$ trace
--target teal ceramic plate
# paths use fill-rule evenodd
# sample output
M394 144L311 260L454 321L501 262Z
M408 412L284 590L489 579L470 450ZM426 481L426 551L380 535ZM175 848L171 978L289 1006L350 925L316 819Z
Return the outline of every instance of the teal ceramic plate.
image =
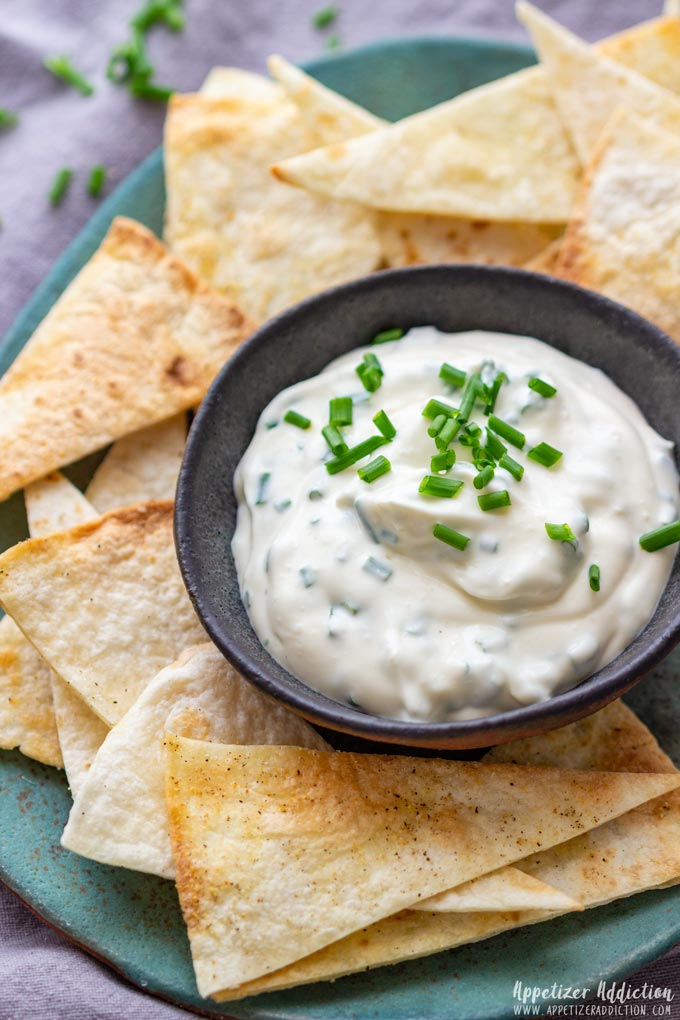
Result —
M36 913L88 951L111 965L140 988L206 1015L257 1020L504 1020L513 1013L512 989L516 979L531 985L569 984L596 988L598 980L619 978L656 957L680 938L679 894L675 889L656 891L421 960L287 992L274 993L219 1007L197 996L187 941L173 884L155 878L92 863L60 849L59 839L71 802L61 773L13 753L0 753L0 876ZM314 62L308 68L324 82L388 118L397 118L532 63L530 50L503 44L457 39L420 39L406 42L388 42ZM19 317L0 350L0 372L4 372L53 302L95 249L115 214L131 215L160 233L164 200L161 151L153 153L103 205L60 260ZM629 702L680 764L680 736L671 721L680 718L680 653L674 654L633 692ZM17 496L0 506L0 549L26 536L22 499ZM71 476L84 483L93 464L78 465Z

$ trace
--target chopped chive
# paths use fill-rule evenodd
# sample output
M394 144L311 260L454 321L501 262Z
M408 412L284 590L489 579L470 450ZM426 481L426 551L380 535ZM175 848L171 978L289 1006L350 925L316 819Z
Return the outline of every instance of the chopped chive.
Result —
M488 415L493 413L502 384L508 381L507 375L503 372L499 372L491 385L488 389L488 399L483 412Z
M312 424L311 420L295 411L291 409L286 412L284 416L283 421L304 430L306 430L310 428Z
M435 444L440 451L446 450L457 434L462 424L456 419L449 417L435 439Z
M562 452L546 443L543 442L528 451L527 456L536 462L548 468L550 468L560 460L563 455Z
M56 173L49 195L49 200L52 206L57 206L61 203L69 189L73 175L73 171L68 168L63 168Z
M272 420L268 422L266 422L264 427L268 430L272 430L278 426L279 422L278 420Z
M480 372L476 372L468 376L461 399L459 414L461 422L467 421L476 401L483 389Z
M162 22L174 31L180 31L184 26L184 16L177 0L151 0L133 17L130 23L133 29L137 29L141 32L146 32L155 24Z
M363 354L363 363L370 369L379 373L381 377L384 375L384 371L380 362L376 355L371 352Z
M473 481L474 486L477 490L486 487L493 478L495 473L493 466L487 465L476 475Z
M375 345L400 339L404 336L404 331L402 328L396 327L394 328L387 329L380 332L374 336L372 341Z
M439 378L449 385L454 387L459 388L464 386L467 378L467 372L456 368L448 363L444 362L441 367L439 373Z
M545 529L550 539L555 541L568 542L572 543L577 541L576 536L571 528L567 523L559 524L545 523Z
M259 506L267 504L268 498L268 492L271 475L270 471L259 475L257 492L255 505Z
M488 466L496 468L496 461L490 454L487 448L479 446L472 447L472 462L479 472Z
M134 81L150 80L154 69L147 58L144 34L140 31L133 28L132 39L122 44L112 51L107 67L106 74L108 79L116 84L123 84Z
M328 473L332 475L344 470L375 451L379 447L389 442L387 438L383 436L372 436L351 448L345 453L331 460L326 462L325 466Z
M433 527L433 533L434 537L452 547L462 551L466 548L470 541L470 538L441 523L436 523Z
M396 436L397 431L393 424L384 410L380 410L374 415L372 420L382 435L391 440Z
M488 418L488 426L490 430L500 436L512 445L520 449L524 447L526 440L525 435L508 423L492 414Z
M425 495L442 498L454 498L463 486L464 483L460 480L444 477L437 475L425 475L419 486L419 493Z
M6 108L0 108L0 130L8 129L16 126L19 121L18 115Z
M422 412L422 416L431 420L442 414L448 418L454 418L458 417L458 412L456 408L451 405L439 400L435 398L431 398L424 407Z
M324 494L322 490L317 489L313 489L308 492L308 499L311 501L318 501L324 498Z
M443 471L447 471L453 466L456 461L456 454L452 448L431 457L430 470L434 473Z
M516 481L521 481L524 473L524 467L506 453L502 455L498 462L498 466L508 471Z
M353 408L352 397L342 397L332 398L329 403L329 424L336 427L352 425L353 419Z
M358 604L349 599L348 599L339 604L343 608L353 616L358 614L361 608Z
M500 461L502 456L507 453L507 448L495 434L488 428L486 430L486 445L489 452L496 461Z
M348 446L339 430L334 425L328 425L321 429L323 436L331 451L335 455L339 455L347 452Z
M648 552L656 551L680 541L680 520L665 525L642 535L638 541L642 549Z
M90 172L87 187L88 194L92 197L98 197L101 192L106 180L106 168L101 165L96 165Z
M334 23L338 16L339 12L337 7L330 5L319 9L312 15L312 23L314 28L319 29L323 29L329 27Z
M362 362L355 370L361 381L366 391L370 393L374 392L380 387L382 379L382 375L380 371L368 366L365 362Z
M152 82L144 81L137 81L133 79L130 84L129 90L135 98L164 102L170 99L176 90L171 87L159 85Z
M537 377L533 377L529 379L528 385L531 390L546 398L551 398L557 393L557 389L553 386Z
M600 567L596 564L592 564L589 568L588 574L590 587L593 592L600 592Z
M464 426L459 437L459 442L466 447L473 447L478 445L479 440L482 430L478 424L471 422Z
M341 40L338 34L333 34L328 36L326 42L326 49L331 50L335 50L341 47Z
M511 505L511 501L509 493L505 490L484 494L478 496L478 503L482 511L490 511L506 507Z
M277 513L282 513L289 509L293 502L289 499L284 499L273 504L274 508Z
M391 463L385 456L379 455L363 467L358 469L358 475L361 480L369 484L385 474L391 471Z
M55 76L77 90L84 96L91 96L94 92L94 88L84 76L76 70L68 56L64 55L56 55L45 58L42 65Z
M371 556L364 562L362 569L384 583L392 576L393 570L386 564Z
M315 571L308 567L302 567L299 571L304 587L309 588L315 584L317 579Z
M435 438L449 419L444 414L438 414L433 420L427 430L429 437Z

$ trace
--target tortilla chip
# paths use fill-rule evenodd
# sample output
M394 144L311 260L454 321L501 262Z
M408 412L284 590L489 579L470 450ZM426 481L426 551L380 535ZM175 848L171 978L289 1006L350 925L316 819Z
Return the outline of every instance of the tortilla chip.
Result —
M173 504L169 501L153 501L113 511L96 520L65 532L27 541L6 551L0 558L0 601L48 663L73 687L102 720L111 726L120 719L155 674L188 646L206 639L204 632L193 611L181 579L173 544Z
M559 237L533 258L527 261L523 268L548 275L556 275L559 258L563 241L563 237Z
M677 10L673 12L666 11L666 16L641 23L624 32L600 42L596 47L599 52L631 68L657 84L674 92L680 92L680 19Z
M105 740L75 800L61 843L69 850L101 862L173 878L175 870L170 847L169 824L165 799L165 752L163 741L166 730L206 741L227 741L231 744L287 744L328 750L326 742L306 723L266 697L239 676L212 644L206 644L187 650L175 663L160 671Z
M641 776L488 765L478 763L268 747L241 748L178 738L169 740L169 813L179 895L188 928L199 992L214 996L280 968L402 908L532 853L537 846L551 846L680 785L680 776Z
M50 670L50 679L54 712L58 737L69 787L73 798L77 796L88 774L98 750L109 732L109 726L98 717L68 683L63 680L54 671Z
M354 205L322 199L285 188L270 176L268 166L275 160L313 147L317 142L289 100L265 101L245 97L211 98L199 95L174 96L170 101L165 134L165 161L167 194L166 237L173 250L204 279L244 307L259 322L314 293L374 270L380 262L380 250L371 213Z
M524 0L517 4L518 15L529 30L543 66L547 72L556 103L582 162L586 164L606 124L619 108L637 112L649 123L672 132L680 132L680 98L637 72L601 54Z
M285 96L284 90L269 79L259 74L233 67L215 67L208 74L200 89L200 94L209 98L229 98L246 99L270 103L282 100Z
M231 302L216 294L171 256L148 230L128 219L116 219L99 249L57 302L0 382L0 499L56 468L91 453L119 437L166 418L199 402L219 368L253 327Z
M181 414L131 434L115 443L94 474L86 493L88 501L101 513L137 502L153 499L173 499L186 441L186 413Z
M472 912L538 910L558 911L583 909L580 904L553 886L539 881L515 867L508 866L460 885L412 906L413 910L429 912Z
M680 343L680 312L677 299L677 289L680 270L680 141L666 132L661 132L632 115L622 114L615 118L594 154L560 253L557 274L626 304L653 321Z
M31 537L39 537L87 522L97 516L96 511L79 489L58 472L55 471L28 486L25 493L26 514Z

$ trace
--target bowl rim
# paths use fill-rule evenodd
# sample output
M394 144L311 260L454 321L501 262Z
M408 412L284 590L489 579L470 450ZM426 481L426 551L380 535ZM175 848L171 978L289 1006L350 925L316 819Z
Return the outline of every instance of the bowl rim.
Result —
M528 279L585 305L586 309L623 317L652 350L654 357L670 358L680 376L680 347L659 327L631 309L603 295L566 280L515 267L444 263L385 269L333 287L312 296L274 316L257 328L220 369L197 411L188 438L177 484L174 521L175 544L183 581L195 609L208 634L227 660L262 692L314 724L362 739L410 747L467 749L488 746L560 727L597 711L641 681L680 641L680 604L672 619L639 650L633 662L603 678L602 671L612 667L633 641L612 661L575 686L542 701L469 720L438 722L393 719L368 713L334 700L301 681L270 656L272 663L294 682L280 680L265 672L239 645L238 636L227 632L223 622L204 597L200 580L200 564L192 543L192 479L200 451L203 430L219 400L224 382L270 336L333 297L355 297L375 286L377 281L399 283L405 276L485 276L499 280ZM658 606L643 630L642 635L655 617ZM482 729L486 735L483 744L478 735Z

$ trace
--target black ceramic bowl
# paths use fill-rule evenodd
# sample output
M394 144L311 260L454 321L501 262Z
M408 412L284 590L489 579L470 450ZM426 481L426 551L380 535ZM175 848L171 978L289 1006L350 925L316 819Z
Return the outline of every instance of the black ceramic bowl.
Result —
M670 580L651 623L621 655L575 688L543 702L477 720L441 723L405 722L374 716L337 702L303 684L270 657L253 630L241 600L231 548L237 509L232 482L234 471L250 441L261 411L280 390L319 372L330 360L364 343L383 328L429 324L449 332L479 329L534 336L606 372L638 405L651 425L680 448L680 349L656 327L624 307L574 285L519 270L474 266L430 266L381 272L334 289L306 301L262 326L218 374L193 423L178 483L175 524L178 555L187 589L209 635L233 665L259 688L317 725L369 740L411 747L450 749L482 747L564 725L593 712L630 688L680 640L680 560L676 560Z

